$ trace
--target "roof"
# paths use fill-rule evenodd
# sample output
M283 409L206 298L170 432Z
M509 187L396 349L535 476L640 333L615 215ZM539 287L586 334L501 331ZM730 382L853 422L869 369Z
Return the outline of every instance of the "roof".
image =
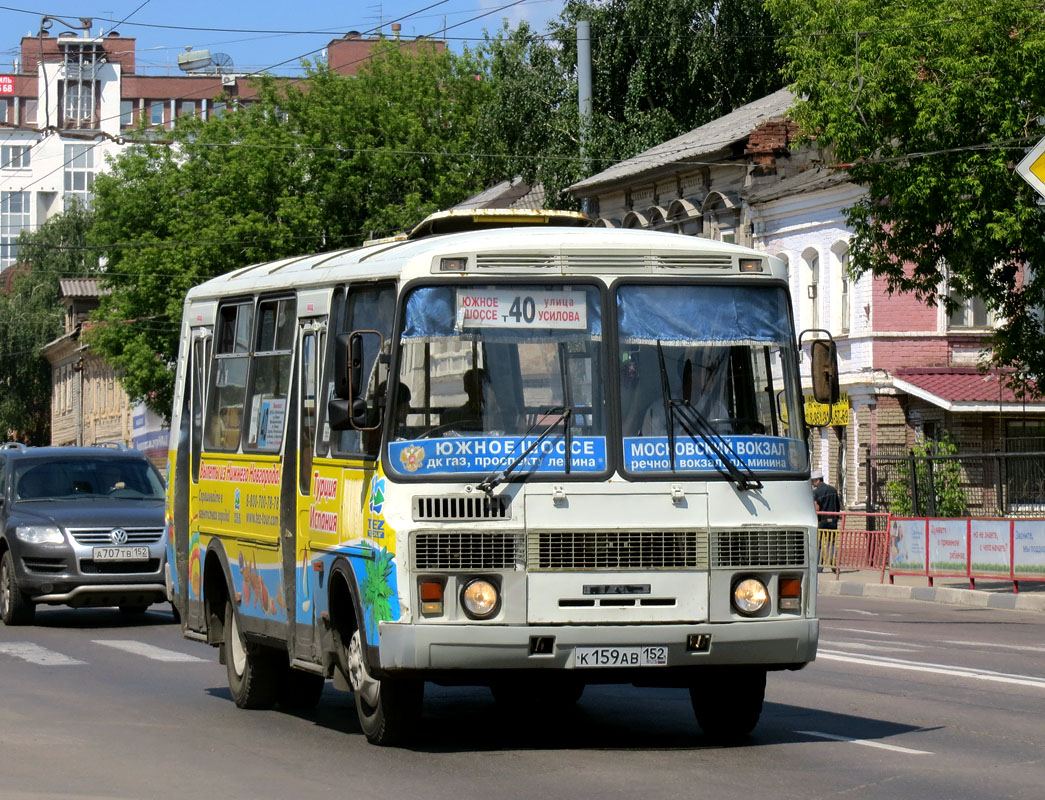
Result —
M503 181L471 197L452 207L453 210L464 209L485 209L502 208L539 210L544 208L545 193L542 185L531 186L517 178Z
M94 298L100 297L109 293L107 289L102 289L100 279L96 278L73 278L71 279L60 279L60 294L65 297Z
M569 187L571 192L583 195L596 187L628 179L685 160L713 154L745 139L764 120L785 115L795 100L795 95L785 88L743 106L702 126L618 163Z
M744 196L749 203L766 202L784 197L792 197L799 194L813 192L849 182L850 178L846 170L816 167L800 172L793 176L765 185L756 187L746 192Z
M1045 399L1025 399L1019 396L1005 384L1006 373L996 370L981 372L977 367L940 367L936 368L904 368L893 371L893 383L896 388L947 410L957 412L1024 411L1045 414Z

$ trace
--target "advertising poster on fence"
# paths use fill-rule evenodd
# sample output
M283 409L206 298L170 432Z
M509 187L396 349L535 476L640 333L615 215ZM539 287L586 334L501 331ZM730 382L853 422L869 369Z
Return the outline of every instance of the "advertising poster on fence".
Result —
M892 570L901 572L914 571L923 573L927 570L925 529L926 521L922 519L892 519L890 532L891 548L890 566Z
M968 524L966 519L929 519L929 559L931 571L967 574L968 560L967 538Z
M1045 575L1045 520L1024 520L1016 519L1014 525L1014 570L1016 574L1040 576Z
M970 548L971 565L973 573L997 573L1010 574L1010 520L971 519L970 528L971 543Z

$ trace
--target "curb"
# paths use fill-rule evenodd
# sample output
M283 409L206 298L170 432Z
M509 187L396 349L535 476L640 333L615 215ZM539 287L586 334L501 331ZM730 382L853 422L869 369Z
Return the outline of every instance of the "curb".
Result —
M818 585L818 594L837 596L860 596L884 599L925 601L979 608L991 608L1045 613L1045 594L1030 595L1026 594L1002 593L947 587L918 587L845 581L820 581Z

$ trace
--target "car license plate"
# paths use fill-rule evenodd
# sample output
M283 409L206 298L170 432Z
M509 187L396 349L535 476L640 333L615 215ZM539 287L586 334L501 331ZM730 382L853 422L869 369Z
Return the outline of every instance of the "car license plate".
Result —
M575 649L574 658L574 668L614 667L666 666L668 647L664 646L628 646L624 647L579 647Z
M149 548L145 546L115 547L97 547L93 548L93 559L96 561L144 561L149 559Z

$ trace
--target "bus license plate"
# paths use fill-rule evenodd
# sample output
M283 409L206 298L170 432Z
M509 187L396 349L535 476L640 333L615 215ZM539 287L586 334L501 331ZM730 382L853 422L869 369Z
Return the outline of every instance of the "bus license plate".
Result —
M628 646L626 647L579 647L575 649L574 660L574 668L616 667L666 666L668 648L664 646Z
M145 546L132 546L130 547L95 547L93 550L93 559L96 561L144 561L149 559L149 548Z

